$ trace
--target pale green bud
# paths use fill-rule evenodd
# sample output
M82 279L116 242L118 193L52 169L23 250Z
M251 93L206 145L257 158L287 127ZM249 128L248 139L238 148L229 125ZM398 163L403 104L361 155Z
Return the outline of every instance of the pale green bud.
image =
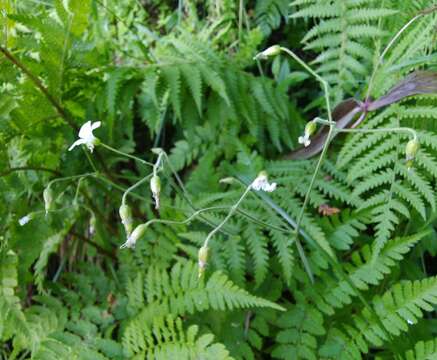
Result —
M96 225L97 221L95 216L93 213L90 219L89 228L90 237L91 235L92 237L95 233L96 229Z
M313 121L311 121L307 123L305 127L305 136L308 137L312 136L316 131L317 129L317 124Z
M266 58L278 55L281 51L281 47L278 45L273 45L263 51L256 56L256 58L266 59Z
M233 184L236 180L235 178L231 177L225 177L227 178L223 178L219 180L219 183L228 184Z
M144 224L140 224L135 228L128 238L125 244L122 245L122 248L127 248L125 247L131 248L135 247L136 242L144 235L147 228L148 227Z
M163 152L163 149L161 148L153 148L151 149L152 153L159 155Z
M53 199L53 192L50 186L49 186L45 188L43 192L43 197L45 205L45 208L46 214L52 209Z
M416 137L415 139L411 139L407 144L405 150L406 155L406 159L407 161L412 160L414 159L420 146L420 144Z
M127 235L129 236L132 231L133 225L132 213L130 208L127 204L122 204L119 209L119 216L120 214L121 221L124 226Z
M152 195L155 201L155 208L158 209L159 209L160 203L160 197L159 199L161 188L161 183L160 179L157 175L153 175L150 182L150 188L152 192Z
M198 252L198 260L199 274L199 278L202 277L205 271L207 263L208 258L209 248L205 245L201 247Z

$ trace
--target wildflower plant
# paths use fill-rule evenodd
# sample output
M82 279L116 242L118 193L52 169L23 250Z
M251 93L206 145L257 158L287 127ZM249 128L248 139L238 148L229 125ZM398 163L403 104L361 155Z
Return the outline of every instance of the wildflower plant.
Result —
M165 5L152 1L161 21L153 23L143 3L101 2L59 2L39 4L45 21L31 15L2 13L4 42L0 46L6 71L0 69L0 79L8 80L0 90L7 102L0 98L0 120L12 125L8 134L0 124L1 139L8 139L7 159L12 165L2 174L5 203L17 196L27 196L28 204L16 202L6 226L13 232L0 248L0 357L45 359L62 358L247 359L251 358L360 359L364 357L427 359L437 354L432 312L437 302L437 279L430 275L429 261L436 252L435 237L437 161L437 136L421 127L417 118L436 118L434 109L437 75L432 71L433 49L430 35L435 27L435 5L418 11L415 4L375 4L371 2L297 0L292 3L257 1L253 4L227 2L194 7L181 1L174 13ZM298 44L270 46L253 56L262 43L271 43L285 29L294 29L311 52L292 51ZM36 114L26 136L19 137L12 132L25 125L31 108ZM11 51L10 47L27 45L32 30L38 38L27 51ZM50 148L42 141L26 142L50 129ZM314 80L321 85L321 98L312 98L320 91L309 85ZM11 192L17 181L27 182L20 192ZM26 153L27 144L41 147L41 152ZM416 12L408 21L396 13L411 13ZM11 77L12 69L21 80L16 85ZM351 93L365 96L340 100ZM287 22L289 16L307 21ZM306 58L319 53L311 64ZM150 28L136 22L140 17ZM72 144L70 131L78 137Z

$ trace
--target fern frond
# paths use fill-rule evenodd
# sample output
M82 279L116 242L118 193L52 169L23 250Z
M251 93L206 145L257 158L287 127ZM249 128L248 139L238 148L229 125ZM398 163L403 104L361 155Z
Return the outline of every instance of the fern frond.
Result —
M139 313L138 318L144 324L150 324L155 316L162 314L171 314L175 316L190 314L208 309L221 310L254 307L270 307L279 310L283 308L271 302L251 295L243 289L239 288L228 279L227 276L220 272L216 272L205 282L199 281L197 265L191 262L184 263L186 264L178 263L172 268L170 275L166 272L153 268L149 270L145 278L145 286L147 301L147 306Z
M123 336L123 345L126 352L131 356L161 360L178 358L185 359L231 360L229 353L223 345L219 343L213 343L214 336L208 333L198 336L199 329L197 325L192 325L185 330L182 325L182 319L170 316L163 318L155 318L151 326L146 325L136 321L125 332Z

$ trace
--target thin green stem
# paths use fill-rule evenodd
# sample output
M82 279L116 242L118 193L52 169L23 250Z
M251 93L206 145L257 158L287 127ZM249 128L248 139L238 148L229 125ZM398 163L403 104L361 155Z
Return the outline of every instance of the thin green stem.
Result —
M206 248L207 247L210 240L224 225L231 217L236 211L241 203L250 191L252 189L252 185L249 185L244 192L236 204L235 204L231 207L229 212L222 222L209 233L206 238L203 246Z
M379 67L381 65L386 54L396 41L406 29L418 19L424 15L423 13L420 13L408 21L395 35L390 41L381 54L376 64L369 81L369 85L367 90L365 99L368 100L370 96L376 74Z
M328 116L329 121L332 121L331 106L330 107L329 92L329 87L327 82L318 74L301 59L293 52L287 48L283 47L280 47L280 50L285 52L290 56L303 67L319 81L322 85L324 92L325 99Z
M238 26L238 37L239 45L241 46L242 31L243 23L243 18L244 4L244 0L239 0L239 7Z
M331 140L335 131L335 125L331 123L327 137L317 164L315 170L313 174L307 191L304 200L299 216L297 220L296 232L295 237L296 235L296 242L298 241L300 228L303 218L305 210L310 198L311 191L314 185L317 176L321 167L324 158L326 154ZM329 254L332 256L334 254Z
M126 198L129 193L136 188L149 179L152 175L153 174L149 174L131 186L123 193L122 200L122 205L125 205L126 201Z
M87 173L83 174L70 176L58 178L52 180L48 183L47 187L49 187L53 185L54 183L64 181L74 180L90 176L94 176L98 173L96 172L90 172L92 173Z
M413 139L417 139L417 134L415 130L410 128L404 127L398 127L394 128L387 128L367 129L363 128L357 129L335 129L335 132L354 133L366 133L391 132L404 132L412 134Z
M285 233L289 234L289 230L286 229L278 226L272 225L261 220L243 210L239 209L237 209L237 213L245 217L254 223L264 228L268 228Z
M118 154L135 160L141 162L141 163L147 165L152 166L155 164L146 161L136 156L128 154L122 151L116 149L104 143L100 143L99 145L113 152Z
M155 223L165 224L172 225L182 225L186 224L190 222L199 215L204 212L211 211L221 211L229 209L229 206L213 206L215 207L210 207L198 210L194 212L194 213L184 220L180 221L172 220L158 219L154 219L150 220L145 223L144 224L146 228ZM127 242L120 246L120 250L121 249L128 247L128 243Z
M284 47L280 47L280 50L285 52L303 67L319 81L323 88L328 118L330 125L328 135L318 162L305 196L303 204L297 221L295 233L295 239L301 258L305 258L304 252L299 239L299 233L305 210L308 204L311 192L322 163L330 143L335 127L335 123L332 118L330 101L329 96L329 87L327 82L292 51ZM311 270L308 267L307 271L311 281L314 281ZM309 264L305 265L309 267Z

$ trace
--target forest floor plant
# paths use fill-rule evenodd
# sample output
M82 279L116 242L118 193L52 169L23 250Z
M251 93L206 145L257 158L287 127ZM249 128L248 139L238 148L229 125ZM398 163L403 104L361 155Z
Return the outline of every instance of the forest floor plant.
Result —
M436 136L385 118L401 113L405 96L437 92L431 73L414 73L389 91L386 99L373 108L371 96L379 80L377 74L399 39L424 17L434 13L436 6L421 11L401 27L375 59L363 101L355 100L347 125L340 124L331 103L338 93L331 91L331 81L286 46L274 45L254 56L261 70L260 60L272 58L276 76L289 65L281 65L280 54L289 56L321 85L326 116L317 116L305 124L304 133L292 140L320 154L316 162L302 160L263 162L249 149L263 129L253 123L254 112L234 95L248 86L269 118L277 118L292 110L281 108L280 99L264 76L256 80L238 70L220 65L208 68L205 63L223 64L214 51L200 47L194 40L182 41L184 35L165 38L150 54L139 35L143 31L152 38L158 35L135 26L129 31L129 20L122 20L146 58L137 73L127 65L104 70L107 119L85 122L79 130L75 120L76 114L83 115L77 104L54 96L62 84L70 33L87 21L75 19L73 6L56 1L56 23L65 22L67 31L60 45L62 49L61 80L48 76L48 83L32 73L32 62L19 60L21 55L1 45L0 50L6 60L25 74L61 120L79 134L68 150L75 156L82 150L92 171L67 175L55 174L56 170L42 170L56 175L42 190L43 209L32 211L18 220L20 232L62 221L63 229L47 237L34 264L36 289L29 287L28 306L17 298L15 288L17 284L19 251L0 252L0 338L8 341L0 350L11 351L11 359L31 357L42 359L80 357L81 338L90 342L87 360L103 353L110 358L180 358L231 359L227 347L213 341L212 333L220 332L220 339L239 358L273 357L287 359L362 359L362 354L401 359L398 336L417 324L425 311L432 312L437 302L437 280L433 276L422 279L412 270L412 280L398 281L385 278L417 243L428 236L435 216L434 191L419 170L423 168L437 178L437 163L422 147L437 149ZM151 133L156 135L151 153L154 163L136 155L133 137L120 146L114 128L124 95L126 109L130 109L138 92ZM359 175L341 173L327 158L334 138L341 133L375 139L354 148L348 142L342 151L347 160L369 148L369 169L377 174L365 185L352 185ZM239 135L247 130L239 125L223 138L236 142L238 162L216 167L218 157L227 158L226 149L214 158L216 133L198 119L220 113L223 106L238 119L247 116L249 136L240 142ZM339 8L350 6L351 21L372 21L393 12L382 9L372 10L334 1L329 5L297 0L293 3L304 8L297 15L330 18L317 25L318 35L337 31ZM80 249L77 245L64 246L75 234L111 261L100 260L65 275L68 286L60 285L60 275ZM173 116L172 125L186 119L196 119L186 126L187 135L168 152L158 147L166 130L166 117ZM409 204L426 221L418 227L412 218L391 238L391 231L399 221L389 211L380 222L374 211L381 204L395 207L407 219L411 212L398 198ZM406 358L424 360L437 353L437 341L424 338L415 344L402 344ZM239 1L236 38L229 48L244 51L245 34L249 24L244 2ZM124 240L116 254L92 239L100 227L108 230L105 237L117 239L118 228L124 229ZM206 39L234 12L217 3L208 10L221 19L201 32ZM58 250L66 253L51 279L48 293L44 279L53 253ZM270 121L266 126L276 148L287 141L284 130ZM174 22L179 28L184 17L197 11L180 0ZM122 225L104 221L100 208L112 215L115 202ZM365 200L360 195L385 184L389 189ZM240 173L241 165L253 162L263 171ZM228 186L228 192L203 193L212 182L214 186ZM363 24L345 34L352 37L359 29L378 33L372 25ZM214 38L217 43L229 41L228 26ZM389 108L363 123L369 112L392 104ZM184 153L191 141L200 143L193 155ZM293 265L292 246L296 246L302 264ZM395 137L397 142L378 150L385 137ZM322 219L315 224L309 208L319 209ZM282 17L284 4L275 0L274 11ZM31 26L37 21L30 16L16 19ZM400 186L398 179L413 178L413 185ZM275 23L263 22L264 31L272 32ZM366 58L366 49L355 46L354 51ZM121 201L111 193L112 188L121 191ZM344 160L346 171L358 165ZM327 198L339 199L338 205L330 206ZM86 222L86 236L76 230ZM404 93L407 86L416 86L416 92ZM347 65L360 72L360 66L350 61ZM198 312L206 315L195 320L190 316ZM421 252L422 269L426 275L426 263ZM398 158L400 147L405 155L405 161ZM115 157L107 162L101 152ZM92 193L87 184L98 182ZM434 212L428 219L427 203ZM252 257L244 258L245 245ZM326 57L332 60L337 54L331 51ZM23 165L14 169L26 171L31 169ZM146 79L139 92L140 76ZM132 56L133 65L143 57ZM126 29L117 28L122 39ZM202 226L187 226L197 220ZM270 256L270 250L277 251L278 257ZM269 6L257 6L257 13ZM408 139L403 148L399 139ZM360 235L363 243L353 242ZM9 326L15 322L18 332ZM144 261L155 256L158 261Z

